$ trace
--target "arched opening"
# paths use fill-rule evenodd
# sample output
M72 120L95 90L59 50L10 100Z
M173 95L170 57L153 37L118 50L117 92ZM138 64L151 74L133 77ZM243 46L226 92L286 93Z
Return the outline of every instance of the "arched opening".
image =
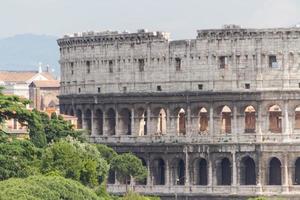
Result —
M207 171L208 173L207 165L207 161L204 159L197 159L194 164L194 184L197 185L207 185L208 183L208 176Z
M255 117L256 113L255 110L253 106L247 106L245 109L245 133L254 133L256 129L256 115Z
M97 108L95 115L95 130L98 135L103 135L103 114L102 110L98 109Z
M232 175L231 168L231 164L228 158L223 158L219 164L218 163L217 170L217 181L218 185L231 185Z
M251 157L247 156L242 159L240 169L240 181L241 185L256 185L256 169L254 160Z
M122 109L120 113L120 123L119 123L121 134L126 135L131 135L131 114L130 110L125 108L126 109Z
M279 159L274 157L274 158L271 159L269 165L269 185L280 185L282 184L281 175L281 163Z
M297 106L295 110L295 127L294 125L295 129L300 129L300 106Z
M165 134L166 132L166 113L164 109L162 108L161 108L158 115L159 115L158 118L157 129L157 133L160 134Z
M138 112L139 128L139 136L142 136L147 135L147 111L146 111L143 109L139 109Z
M147 178L142 179L144 180L137 180L136 183L138 185L146 185L147 183ZM146 161L142 158L140 158L141 161L143 166L146 167L147 167L147 165Z
M181 159L176 159L173 163L172 170L173 174L172 172L173 178L173 184L176 185L184 185L185 183L185 164L183 160Z
M157 159L153 161L153 184L156 185L165 185L165 162L161 159Z
M199 116L199 125L198 127L199 133L207 133L208 131L208 113L207 111L204 107L200 109Z
M177 118L177 128L178 134L182 134L185 135L186 133L186 123L185 110L181 108L178 113Z
M115 171L110 169L108 173L107 183L110 184L115 184L116 175Z
M228 106L224 106L221 111L221 132L224 133L231 133L231 110Z
M109 135L115 135L116 133L116 116L115 112L111 107L107 112L106 120L107 122L107 130Z
M281 109L278 105L274 105L269 108L269 130L274 133L281 133L282 131L282 113Z
M78 109L76 112L77 122L77 127L78 129L82 129L82 111Z
M295 163L295 169L294 174L295 172L294 184L296 185L300 185L300 158L297 158L296 162Z
M91 119L91 111L92 110L88 109L85 111L84 120L86 131L87 129L90 135L91 133L92 122Z

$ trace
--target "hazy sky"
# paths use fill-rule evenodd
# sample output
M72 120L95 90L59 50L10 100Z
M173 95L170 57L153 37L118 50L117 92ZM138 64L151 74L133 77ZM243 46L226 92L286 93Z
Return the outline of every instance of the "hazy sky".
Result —
M300 22L300 0L0 0L0 37L5 37L25 33L34 33L61 36L67 33L80 32L90 30L128 30L133 32L139 29L144 28L152 31L157 30L170 32L172 39L195 38L197 29L214 28L218 28L225 24L238 24L244 27L273 27L292 26Z

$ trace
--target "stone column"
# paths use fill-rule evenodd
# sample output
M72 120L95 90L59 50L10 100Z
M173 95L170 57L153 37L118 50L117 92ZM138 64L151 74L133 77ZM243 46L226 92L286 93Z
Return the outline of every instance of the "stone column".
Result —
M260 149L257 155L258 155L258 170L257 175L258 177L257 184L259 191L258 191L260 195L262 192L263 179L264 175L263 162L263 158L261 154L262 154L261 151Z
M289 126L289 120L288 107L288 103L286 100L284 103L284 131L285 137L284 135L285 139L284 137L285 140L289 140L290 129Z
M174 135L173 128L173 123L172 123L173 121L170 114L170 110L167 106L166 111L166 116L167 114L166 119L166 130L167 128L166 133L166 135Z
M166 163L165 167L166 165L165 174L165 185L167 186L171 185L170 176L170 171L169 160L168 159L165 161Z
M119 113L117 107L115 110L115 123L116 121L115 126L115 134L116 136L120 136L119 123Z
M91 120L90 118L91 122L91 136L96 136L96 131L94 130L96 126L95 127L94 120L95 120L94 115L94 109L91 109Z
M151 164L150 159L149 157L147 160L147 185L153 185L153 183L151 179L151 173L150 168Z
M189 178L190 180L189 173L189 159L188 150L188 146L186 146L185 149L185 186L189 186L190 185L190 181Z
M103 136L108 136L109 135L108 132L108 124L107 126L108 122L107 124L106 112L104 108L103 111Z
M214 138L214 114L213 105L210 105L209 112L209 133L212 140L213 142Z
M151 119L151 110L149 104L147 107L147 117L146 115L147 119L147 135L153 135L154 133L153 127L154 125Z
M191 121L191 109L189 104L187 107L187 117L186 132L186 136L191 135L191 131L192 129L191 124L192 126Z
M138 132L137 134L138 131L135 130L135 116L134 107L132 107L131 110L131 135L136 136L138 136Z
M288 156L286 153L284 156L284 184L283 182L284 188L284 190L287 194L289 191L289 177L288 162Z
M85 110L83 109L81 113L82 125L82 129L86 130L87 126L86 123L85 114Z
M233 131L232 129L233 136L233 140L234 142L238 142L238 136L237 121L237 108L236 103L234 103L233 110Z
M262 119L262 107L261 102L258 102L259 104L257 108L258 109L257 112L256 130L256 134L257 136L256 141L258 142L262 142L262 122L263 124Z
M234 188L235 191L236 189L237 185L237 171L236 158L236 154L235 149L232 153L232 185ZM237 192L236 190L235 192L235 193Z

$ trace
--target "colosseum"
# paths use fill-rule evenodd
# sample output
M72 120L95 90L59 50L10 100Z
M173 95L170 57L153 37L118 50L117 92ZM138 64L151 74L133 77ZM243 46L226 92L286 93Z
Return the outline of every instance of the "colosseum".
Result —
M107 144L119 152L132 152L140 158L148 170L148 177L143 181L130 180L131 188L143 194L158 195L164 200L178 199L197 200L246 199L251 196L280 196L286 199L300 199L300 27L283 28L249 29L234 25L227 25L220 29L198 30L196 39L182 40L171 40L168 33L139 30L135 33L123 32L87 32L67 35L57 41L60 48L61 82L60 109L62 113L78 116L78 128L88 129L90 142ZM125 184L116 179L116 174L111 170L108 180L108 191L114 194L123 194L126 189Z

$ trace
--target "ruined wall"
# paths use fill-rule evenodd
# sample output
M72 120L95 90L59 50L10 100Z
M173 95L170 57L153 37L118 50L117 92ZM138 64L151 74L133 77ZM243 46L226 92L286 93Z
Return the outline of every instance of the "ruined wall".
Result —
M202 90L207 91L234 91L257 90L295 89L300 87L297 77L299 76L300 50L300 28L266 29L255 29L225 28L227 29L200 30L196 39L188 40L170 41L166 33L157 32L119 33L110 32L98 34L94 33L78 36L66 37L58 40L61 53L60 63L61 67L61 74L62 94L91 93L115 93L138 92L163 92L196 91Z

